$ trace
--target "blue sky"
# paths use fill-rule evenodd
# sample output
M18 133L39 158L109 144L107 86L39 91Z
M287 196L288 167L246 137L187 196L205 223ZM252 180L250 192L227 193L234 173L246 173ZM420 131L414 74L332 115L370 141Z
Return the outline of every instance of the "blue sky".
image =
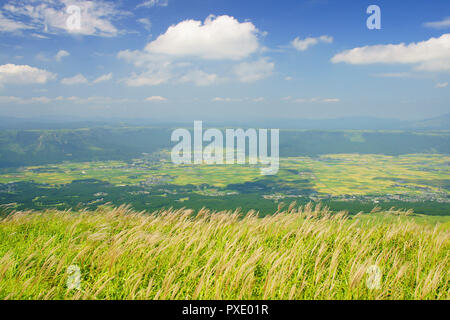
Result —
M450 6L449 0L415 1L296 0L292 1L181 0L98 1L69 0L18 0L0 2L0 115L14 117L36 117L59 116L93 119L104 118L145 118L163 120L198 120L297 118L329 118L353 116L368 116L407 119L420 119L438 116L450 112ZM378 5L381 10L381 30L369 30L366 25L368 5Z

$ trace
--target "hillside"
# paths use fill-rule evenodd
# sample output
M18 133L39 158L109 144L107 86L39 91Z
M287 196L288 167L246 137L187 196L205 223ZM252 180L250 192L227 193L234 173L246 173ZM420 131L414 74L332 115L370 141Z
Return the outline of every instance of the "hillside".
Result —
M129 160L140 156L144 153L152 153L162 149L170 149L173 145L170 140L172 128L124 127L102 127L98 128L47 130L12 130L0 131L0 168L57 163L66 161ZM422 133L394 131L337 131L303 130L281 130L280 135L280 157L297 156L313 156L334 153L351 153L396 155L418 153L435 153L450 154L450 135L446 132L434 132Z
M192 211L184 209L159 212L151 215L131 211L126 207L114 208L102 207L93 212L79 211L18 212L0 221L0 299L254 299L449 299L449 249L448 223L434 227L426 223L405 216L408 212L383 212L349 218L343 213L333 215L326 209L309 205L300 208L292 205L288 209L262 219L251 213L241 217L237 212L211 213L203 209L194 216Z

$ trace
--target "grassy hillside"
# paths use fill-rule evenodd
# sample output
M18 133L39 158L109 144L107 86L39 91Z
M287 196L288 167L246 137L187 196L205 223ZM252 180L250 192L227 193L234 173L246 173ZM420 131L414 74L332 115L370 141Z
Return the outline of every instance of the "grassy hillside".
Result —
M287 210L260 219L252 212L244 217L235 212L212 213L204 210L195 215L189 210L174 210L148 214L134 212L126 207L112 208L102 207L95 211L65 212L60 211L36 212L18 212L0 221L0 299L449 299L449 259L450 245L448 224L433 225L404 216L407 212L387 212L348 218L343 213L332 215L326 209L291 206Z

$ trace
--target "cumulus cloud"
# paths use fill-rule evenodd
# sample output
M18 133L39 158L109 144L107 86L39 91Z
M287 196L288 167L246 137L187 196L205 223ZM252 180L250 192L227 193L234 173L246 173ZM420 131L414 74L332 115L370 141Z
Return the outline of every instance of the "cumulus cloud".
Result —
M60 61L61 61L63 57L71 56L70 55L70 53L64 50L60 50L55 56L55 60L59 62Z
M234 67L234 72L240 81L246 83L254 82L268 77L272 74L275 66L273 62L269 62L268 58L262 58L258 60L253 62L245 62L241 63Z
M65 78L61 80L61 83L65 85L70 85L83 84L88 83L88 81L82 74L78 74L74 76L69 78Z
M93 81L94 85L95 84L111 80L113 78L113 74L111 73L107 73L109 74L105 74L100 76Z
M403 43L397 44L378 45L359 47L339 53L330 60L334 63L339 63L341 62L351 64L360 65L380 63L389 64L409 64L414 65L416 70L427 71L438 71L445 70L450 71L450 34L444 34L438 38L431 38L425 41L407 44Z
M0 65L0 86L7 84L44 84L51 80L56 79L56 74L52 73L48 71L25 65L6 64L4 65Z
M47 0L38 1L30 0L24 0L22 1L10 1L2 7L4 12L8 13L9 18L15 21L20 21L29 28L38 29L45 33L52 33L67 32L73 34L109 37L114 37L119 33L118 29L112 24L111 20L118 18L128 13L116 9L116 5L112 2L108 2L100 0L96 1L78 0L59 0L61 1ZM71 11L67 9L71 7L79 8L80 25L76 27L67 22L73 18L76 11Z
M319 43L332 43L333 41L333 37L325 35L323 35L319 37L310 37L303 39L303 40L298 37L294 39L291 43L291 44L296 50L300 51L304 51L308 49L309 47L317 45Z
M432 28L439 29L450 28L450 17L448 17L440 21L428 22L424 23L424 26Z
M160 96L150 96L152 97L147 97L145 100L145 101L150 102L163 102L168 100L167 98Z
M129 77L123 80L128 86L153 86L165 83L193 83L198 86L205 86L225 81L229 76L236 77L243 82L250 82L262 79L270 75L275 65L266 58L262 58L253 62L246 62L227 69L226 74L220 75L216 72L211 72L204 69L212 66L213 61L221 61L228 60L230 64L237 60L242 60L256 53L261 51L258 35L260 31L250 22L240 22L236 19L227 15L217 17L209 15L204 22L193 20L185 20L168 28L165 32L149 43L141 50L123 50L118 53L118 58L134 64L138 68L143 69L132 73Z
M152 54L162 54L177 57L196 57L204 59L220 60L224 59L239 60L245 58L259 49L258 30L251 22L240 22L233 17L225 15L216 17L211 14L204 22L193 20L186 20L179 23L168 28L166 32L150 43L145 48L146 52Z

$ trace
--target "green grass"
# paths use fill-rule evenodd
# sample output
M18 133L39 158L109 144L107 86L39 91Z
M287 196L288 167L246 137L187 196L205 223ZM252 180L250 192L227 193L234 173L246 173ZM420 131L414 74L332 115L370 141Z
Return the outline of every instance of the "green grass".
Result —
M308 206L299 208L291 205L287 210L259 219L254 212L245 216L230 212L213 213L203 210L196 214L189 210L166 211L153 214L137 213L125 207L115 208L101 207L95 211L65 212L58 211L38 212L18 212L0 221L0 299L449 299L449 254L450 250L449 225L424 223L406 216L401 211L383 212L349 218L343 213L331 215L326 208ZM67 289L68 273L74 266L80 268L81 287L73 289ZM374 265L380 272L379 287L369 285L376 282L376 275L370 273Z

